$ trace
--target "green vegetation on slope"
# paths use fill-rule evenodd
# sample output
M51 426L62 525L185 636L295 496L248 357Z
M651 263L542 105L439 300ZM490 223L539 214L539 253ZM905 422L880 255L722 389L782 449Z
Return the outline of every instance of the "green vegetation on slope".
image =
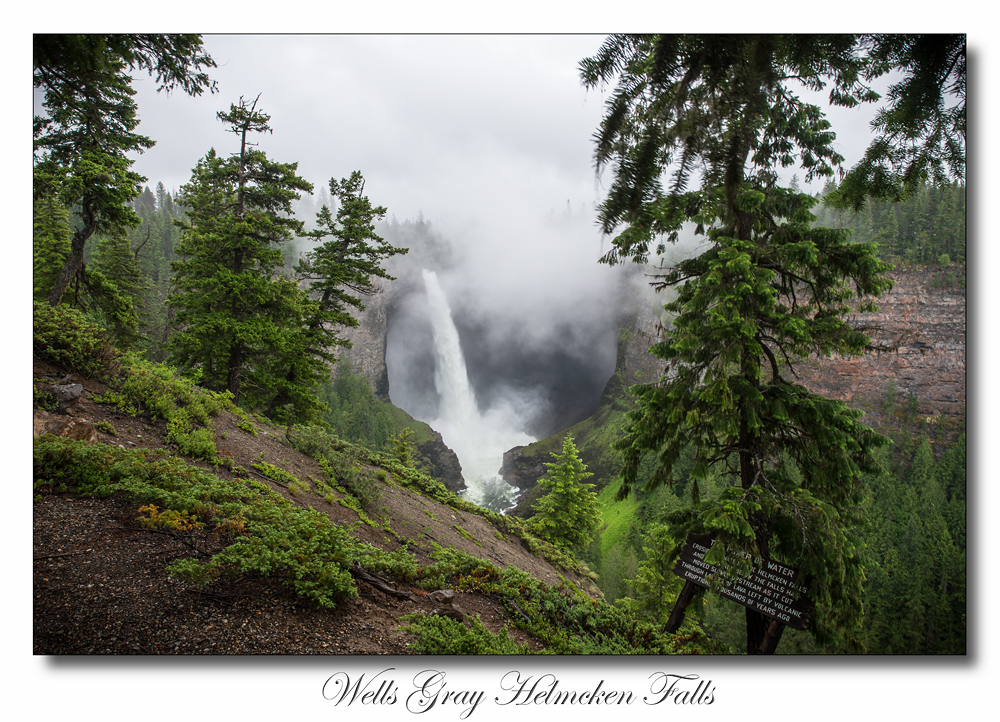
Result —
M869 654L961 654L965 652L966 481L964 433L953 442L950 424L929 425L917 413L915 399L900 405L889 388L885 405L894 426L881 430L895 440L892 449L879 457L886 474L864 476L867 524L861 534L866 580L863 596L865 614L857 638ZM582 558L597 574L607 600L649 621L666 619L681 585L675 584L664 594L650 583L653 565L661 565L682 541L664 534L663 517L687 505L692 484L699 483L699 496L705 500L721 494L731 483L714 471L697 483L689 474L695 465L687 452L675 470L680 482L615 500L621 481L613 479L600 491L601 525L597 536ZM700 595L689 616L697 616L707 632L730 650L742 650L747 643L742 606L711 593ZM786 629L778 653L785 654L844 653L847 647L821 647L804 632ZM591 442L602 437L599 420L614 424L621 415L603 406L594 416L572 428L585 429ZM563 436L559 434L532 444L532 450L553 447Z
M42 435L34 443L34 486L36 494L73 494L96 497L116 495L132 498L139 506L138 522L149 529L166 531L190 543L192 555L172 562L167 569L175 579L199 587L227 577L273 575L314 606L330 608L358 593L353 576L355 565L428 590L448 588L500 597L514 624L542 642L546 652L569 654L647 654L720 652L694 625L668 636L624 611L593 598L568 580L553 589L516 568L501 570L492 563L453 549L437 547L431 564L421 566L405 547L390 553L355 539L351 526L338 524L316 509L296 505L215 452L214 417L233 412L249 434L258 429L228 395L199 388L164 365L149 362L132 353L121 358L110 344L80 355L78 360L110 380L111 390L96 401L149 421L165 419L175 450L133 450ZM437 481L403 464L391 454L347 442L319 425L289 430L292 445L320 461L324 478L300 481L283 469L261 461L252 465L257 472L287 488L293 496L308 490L324 495L338 490L363 523L375 523L366 515L365 490L384 484L399 485L465 513L480 514L504 534L520 538L533 552L566 569L586 573L571 556L531 534L522 520L490 512L457 497ZM476 619L463 624L410 616L401 620L414 632L414 650L456 653L523 653L504 636L485 633ZM52 349L66 346L46 313L75 314L70 309L45 307L37 328ZM101 339L95 327L84 319L66 328L66 335ZM236 477L228 479L187 462L185 456L227 467ZM61 358L72 369L72 358Z

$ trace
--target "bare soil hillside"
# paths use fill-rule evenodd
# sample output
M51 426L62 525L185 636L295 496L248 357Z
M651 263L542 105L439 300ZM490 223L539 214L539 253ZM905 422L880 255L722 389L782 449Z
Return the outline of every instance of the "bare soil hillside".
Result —
M136 522L139 504L126 498L92 499L69 494L45 494L34 500L34 653L39 654L407 654L410 639L400 629L402 615L430 611L443 605L437 597L387 578L358 582L359 596L331 611L312 609L276 579L242 578L195 589L169 578L164 568L174 560L194 553L189 542L164 530L148 530ZM355 525L355 537L389 551L405 546L422 562L428 562L432 542L488 559L501 568L514 566L551 585L560 584L560 575L597 594L590 580L557 568L530 553L519 539L498 530L482 517L455 509L400 487L380 482L382 503L373 516L394 533L360 523L355 511L317 495L289 489L272 480L256 476L294 503L315 507L336 522ZM322 477L318 463L282 442L283 429L262 427L256 437L238 427L236 418L225 412L212 419L218 452L245 470L260 460L281 468L302 480ZM68 382L84 384L83 397L63 413L94 424L103 421L114 427L116 434L100 433L94 442L132 448L164 448L165 424L127 415L91 399L107 390L102 383L73 376ZM453 603L468 615L479 615L490 631L499 632L511 621L498 600L474 593L459 593ZM36 359L34 379L66 382L66 371ZM511 626L510 637L536 651L541 644ZM218 543L207 536L195 542L202 553L211 552ZM222 476L232 475L221 467L212 471Z

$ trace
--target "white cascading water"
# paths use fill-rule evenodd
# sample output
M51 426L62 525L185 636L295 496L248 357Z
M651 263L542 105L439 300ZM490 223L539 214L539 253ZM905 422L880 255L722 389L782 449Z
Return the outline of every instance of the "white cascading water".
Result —
M513 447L531 443L536 440L520 430L521 423L511 405L502 405L481 413L478 408L473 390L469 381L459 338L446 297L434 272L423 269L423 277L428 299L435 351L435 383L439 398L438 418L428 423L441 434L445 442L458 456L468 489L467 498L474 503L500 512L513 505L517 491L499 476L503 453Z

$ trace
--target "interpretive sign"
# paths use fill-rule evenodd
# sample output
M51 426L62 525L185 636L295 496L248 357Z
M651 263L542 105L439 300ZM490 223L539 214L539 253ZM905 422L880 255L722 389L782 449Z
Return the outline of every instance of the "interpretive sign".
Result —
M712 577L715 584L714 590L723 596L790 627L802 630L806 628L813 605L807 598L808 588L800 583L800 570L769 559L747 559L753 564L749 576L738 576L728 573L725 568L706 563L703 558L712 546L713 540L706 536L689 538L673 571L682 578L702 587L710 588L708 577Z

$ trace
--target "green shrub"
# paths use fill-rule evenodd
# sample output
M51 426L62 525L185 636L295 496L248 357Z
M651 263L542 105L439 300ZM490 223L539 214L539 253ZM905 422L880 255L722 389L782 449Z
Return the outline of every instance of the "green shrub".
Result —
M225 480L186 464L176 458L65 439L48 438L34 443L34 479L37 492L72 490L84 496L104 497L123 493L156 510L145 509L148 524L193 530L203 523L206 531L224 532L235 540L206 561L182 558L168 567L170 573L191 583L206 583L222 574L250 573L280 576L296 592L319 607L333 607L340 600L357 594L349 569L354 562L362 560L374 569L383 558L392 569L405 567L400 556L379 555L350 536L349 528L336 525L327 517L313 510L293 506L259 481Z
M388 475L381 468L374 474L365 465L364 460L368 458L368 450L348 443L318 426L307 426L296 430L290 441L294 448L318 461L332 483L339 485L356 499L362 509L369 511L375 508L382 500L381 488L374 477L384 478Z
M557 587L549 587L522 570L512 567L501 570L491 563L460 551L440 547L431 555L435 562L423 568L417 583L425 589L451 588L493 596L504 604L516 626L544 644L549 652L561 654L638 654L727 653L727 648L707 638L694 621L686 621L678 636L664 633L661 626L638 620L634 614L586 595L567 580Z
M218 394L198 387L178 376L172 367L153 363L134 354L130 354L123 358L128 371L118 390L123 398L133 405L146 410L152 418L170 419L176 410L183 408L191 420L202 426L207 424L210 416L216 416L225 406L225 400Z
M65 305L52 306L44 302L35 302L33 306L33 348L36 355L59 364L66 368L103 381L108 381L119 373L119 353L109 335L97 325L87 319L82 312Z
M346 529L332 523L329 518L311 509L270 505L256 508L248 516L246 524L247 534L215 555L199 569L189 561L182 566L174 565L168 569L174 574L195 583L199 579L212 578L225 571L267 575L282 573L287 576L287 584L299 594L319 607L334 608L339 600L358 595L352 577L347 569L353 559L352 548L357 542L350 537Z
M102 394L92 396L90 399L96 403L111 405L116 407L118 411L125 413L131 416L136 416L139 410L123 396L116 392L109 390Z
M37 387L33 387L33 407L41 409L50 412L56 412L59 408L59 402L51 392L41 390Z
M114 426L109 422L102 420L94 424L95 429L100 432L113 436L117 436L117 432Z
M400 618L408 624L400 629L414 636L416 640L407 646L420 654L472 655L522 655L530 653L527 646L517 644L509 638L505 631L499 634L493 634L483 624L479 615L465 623L442 615L429 616L421 613L414 613Z
M360 504L365 511L370 511L379 505L382 500L381 488L368 470L355 464L353 459L341 457L339 466L335 466L336 478L344 487Z
M299 481L294 475L267 462L259 461L251 464L251 467L265 477L288 486L293 484L298 485Z
M217 454L213 432L207 428L194 428L191 422L189 409L184 408L173 411L166 425L166 440L175 444L182 453L197 458L210 462L215 462Z
M352 446L321 426L312 425L297 427L290 439L291 446L297 450L315 459L329 458L339 452L347 449Z

